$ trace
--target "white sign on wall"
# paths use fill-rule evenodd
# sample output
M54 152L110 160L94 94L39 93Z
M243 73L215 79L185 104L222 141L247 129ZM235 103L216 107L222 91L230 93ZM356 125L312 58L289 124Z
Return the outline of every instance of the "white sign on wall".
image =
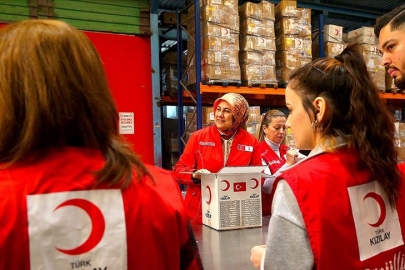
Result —
M132 112L119 112L119 133L122 134L134 134L134 113Z

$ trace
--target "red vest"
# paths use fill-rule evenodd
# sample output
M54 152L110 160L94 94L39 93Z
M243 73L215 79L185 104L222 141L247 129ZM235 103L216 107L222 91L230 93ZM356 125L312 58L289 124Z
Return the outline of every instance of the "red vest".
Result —
M0 171L0 225L0 270L15 269L21 270L40 269L34 265L42 264L44 269L73 269L73 265L82 265L86 262L91 262L91 267L74 267L78 269L124 269L111 267L119 261L128 269L201 269L198 264L199 254L193 251L195 243L194 237L190 238L190 228L178 186L171 172L147 165L156 182L146 177L139 180L133 171L133 181L127 189L122 190L117 186L101 185L95 188L95 181L93 173L102 168L105 160L101 152L92 149L69 147L55 149L40 159L27 163L20 162ZM65 267L53 268L46 264L46 261L61 264ZM64 235L71 235L66 239L76 244L67 248ZM81 230L92 234L68 234ZM57 248L68 249L73 248L68 253ZM116 224L117 218L124 221ZM63 212L70 208L70 212ZM67 223L74 223L69 227ZM96 235L103 236L97 239Z
M260 144L261 158L268 166L270 170L271 174L273 174L279 170L286 162L285 156L287 151L290 149L289 147L284 145L280 145L280 154L281 158L272 150L264 139ZM268 194L262 191L262 212L263 216L270 215L271 213L271 194ZM262 178L262 186L264 183L264 178Z
M274 188L280 179L285 179L290 186L298 202L305 223L314 257L314 268L319 269L391 269L396 270L405 269L405 248L404 244L405 222L405 185L402 185L401 196L396 203L397 211L392 211L384 193L371 174L361 163L358 155L355 150L344 148L332 154L327 153L309 158L299 165L288 170L278 177L274 185Z

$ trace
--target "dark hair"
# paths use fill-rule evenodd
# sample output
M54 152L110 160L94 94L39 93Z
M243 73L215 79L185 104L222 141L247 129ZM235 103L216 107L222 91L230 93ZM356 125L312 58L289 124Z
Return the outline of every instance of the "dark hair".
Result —
M380 32L382 28L389 24L391 25L391 31L394 31L405 25L405 4L395 8L391 11L382 16L378 21L374 29L374 32L377 37L379 37Z
M318 97L324 97L331 111L330 119L322 124L324 128L320 143L324 145L326 140L339 136L345 138L349 143L349 147L354 147L358 152L361 160L372 173L373 177L380 183L387 195L391 205L395 206L395 202L399 195L399 189L401 182L401 175L397 165L397 151L394 140L395 132L393 117L379 96L378 90L369 73L357 45L349 45L337 58L320 58L298 69L291 74L289 87L301 97L303 105L313 123L315 119L316 111L312 102ZM369 112L373 113L372 118Z
M0 30L0 106L2 113L0 117L0 162L9 165L41 153L50 148L67 146L84 147L100 150L106 159L104 167L95 173L96 183L121 184L124 189L132 182L132 168L141 177L149 172L140 160L117 132L117 111L108 86L102 62L94 46L84 33L61 21L51 20L27 20L8 25Z
M269 111L262 115L262 119L259 130L258 138L259 142L261 142L263 141L265 136L263 128L263 126L269 127L267 126L272 122L274 118L281 117L287 118L286 117L286 115L282 112L278 110L269 110Z

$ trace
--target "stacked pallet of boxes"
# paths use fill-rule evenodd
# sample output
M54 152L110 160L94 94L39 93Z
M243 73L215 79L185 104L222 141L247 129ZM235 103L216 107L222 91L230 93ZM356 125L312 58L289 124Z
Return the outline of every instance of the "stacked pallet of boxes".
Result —
M177 91L178 93L177 87L178 83L177 70L177 52L166 52L162 58L161 65L161 82L162 94L170 96L177 97ZM187 64L186 63L186 58L183 54L182 61L183 59L183 65Z
M240 84L241 80L239 61L239 27L238 4L238 0L200 0L200 10L201 18L200 22L201 52L201 80L203 83L210 84L218 82L233 83ZM195 64L195 41L190 37L187 44L188 52L188 62L191 63L188 69L188 74L189 78L188 83L190 85L196 83ZM188 10L188 14L192 17L187 26L188 31L195 39L195 28L193 14L195 14L194 5Z
M323 31L324 43L324 57L333 57L340 54L346 47L347 43L343 41L343 27L336 25L324 25ZM313 46L314 58L319 58L319 34L323 34L318 32L317 32L313 34Z
M249 110L248 111L249 115L248 119L246 123L246 130L251 134L257 137L259 132L261 121L260 106L249 106Z
M279 84L283 85L287 83L290 75L291 71L311 61L312 57L311 23L311 9L298 9L295 1L281 1L275 8L276 21L275 25L276 41L277 52L276 55L276 64L277 68L276 73Z
M183 139L187 143L189 138L190 138L191 134L197 130L196 113L196 109L186 112L186 114L185 133ZM204 106L202 108L202 128L207 127L214 124L215 121L214 116L213 107L211 106L208 107Z
M275 52L276 48L275 43L274 22L275 18L274 13L274 4L267 1L256 3L247 2L239 8L239 13L241 21L240 26L240 59L242 80L242 84L250 86L255 85L277 84L275 69Z
M368 69L376 84L380 91L385 92L385 80L386 72L384 67L380 65L381 57L378 51L378 47L375 36L373 27L361 27L361 28L348 32L348 40L349 44L356 43L360 44L361 50L366 64Z

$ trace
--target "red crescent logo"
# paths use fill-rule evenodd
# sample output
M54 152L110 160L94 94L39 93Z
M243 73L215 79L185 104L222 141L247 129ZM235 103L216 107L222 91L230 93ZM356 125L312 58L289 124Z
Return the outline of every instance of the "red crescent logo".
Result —
M229 31L228 29L225 29L226 31L225 35L227 35Z
M337 29L333 29L335 30L335 35L338 35L339 33L339 31Z
M206 186L206 190L207 188L209 192L209 200L205 202L209 205L210 205L211 201L211 190L209 186Z
M263 44L265 40L264 39L264 38L261 38L262 42Z
M81 245L73 249L67 250L60 249L55 247L59 251L69 255L77 255L85 253L89 251L95 247L99 243L103 236L105 229L105 221L104 217L102 213L98 207L92 203L86 200L82 199L71 199L61 204L54 209L54 211L62 207L67 206L75 206L80 208L84 210L89 216L91 220L92 224L92 229L90 234L87 240Z
M255 178L251 178L253 179L249 179L255 181L256 183L257 184L253 187L250 188L252 189L256 189L259 185L259 181Z
M225 180L220 181L223 182L224 182L228 185L227 186L225 189L221 189L222 191L226 191L230 188L230 184L229 181Z
M363 201L367 198L371 198L375 200L379 205L381 212L380 216L377 222L373 224L368 223L370 226L375 227L379 227L384 221L386 217L386 209L385 204L381 196L373 192L369 192L364 198Z
M300 46L302 42L301 41L300 39L299 41L299 45L297 46Z

